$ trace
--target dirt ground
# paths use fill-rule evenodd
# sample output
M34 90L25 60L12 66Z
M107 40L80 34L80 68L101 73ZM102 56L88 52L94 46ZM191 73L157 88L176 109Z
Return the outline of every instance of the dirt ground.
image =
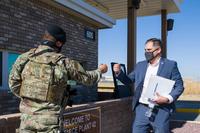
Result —
M189 95L181 95L178 100L182 100L195 101L200 101L200 95L196 95L192 94L194 95L191 94Z

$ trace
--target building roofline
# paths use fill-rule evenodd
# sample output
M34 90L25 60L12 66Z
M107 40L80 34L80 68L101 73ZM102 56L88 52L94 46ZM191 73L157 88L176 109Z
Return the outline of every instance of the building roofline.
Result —
M110 28L114 25L116 24L116 20L112 18L106 14L100 11L94 7L81 0L54 0L54 1L63 6L71 9L81 14L90 18L91 19L95 20L95 21L100 23L104 25L106 27L99 27L102 28Z

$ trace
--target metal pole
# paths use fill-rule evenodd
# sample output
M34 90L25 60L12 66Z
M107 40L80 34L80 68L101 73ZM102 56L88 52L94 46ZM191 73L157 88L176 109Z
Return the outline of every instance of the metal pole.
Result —
M126 39L128 39L127 43L128 41L127 48L127 70L129 74L132 70L133 70L136 63L136 33L137 29L136 31L137 15L137 10L139 7L140 0L128 0L128 17L127 15L128 21L127 20L128 24L128 38Z
M168 10L164 9L162 10L161 11L161 33L162 47L162 56L166 58L167 56L167 11Z

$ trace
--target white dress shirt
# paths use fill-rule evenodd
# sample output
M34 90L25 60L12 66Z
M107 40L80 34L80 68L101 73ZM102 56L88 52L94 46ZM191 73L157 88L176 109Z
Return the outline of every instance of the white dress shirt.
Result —
M148 63L148 65L144 81L143 88L141 96L139 100L139 102L145 104L149 104L149 102L147 98L145 97L145 93L146 93L149 80L152 74L153 75L157 75L158 70L159 66L160 59L159 58L155 64L152 64ZM163 96L169 99L169 103L173 102L173 100L172 96L168 95Z

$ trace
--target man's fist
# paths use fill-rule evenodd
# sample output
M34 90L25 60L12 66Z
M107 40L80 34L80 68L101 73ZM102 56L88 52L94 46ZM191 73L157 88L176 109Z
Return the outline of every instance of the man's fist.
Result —
M100 73L106 73L108 69L108 68L106 64L102 64L99 66L99 70L102 72Z
M121 70L121 65L119 64L114 64L113 66L113 70L115 74L119 74Z

